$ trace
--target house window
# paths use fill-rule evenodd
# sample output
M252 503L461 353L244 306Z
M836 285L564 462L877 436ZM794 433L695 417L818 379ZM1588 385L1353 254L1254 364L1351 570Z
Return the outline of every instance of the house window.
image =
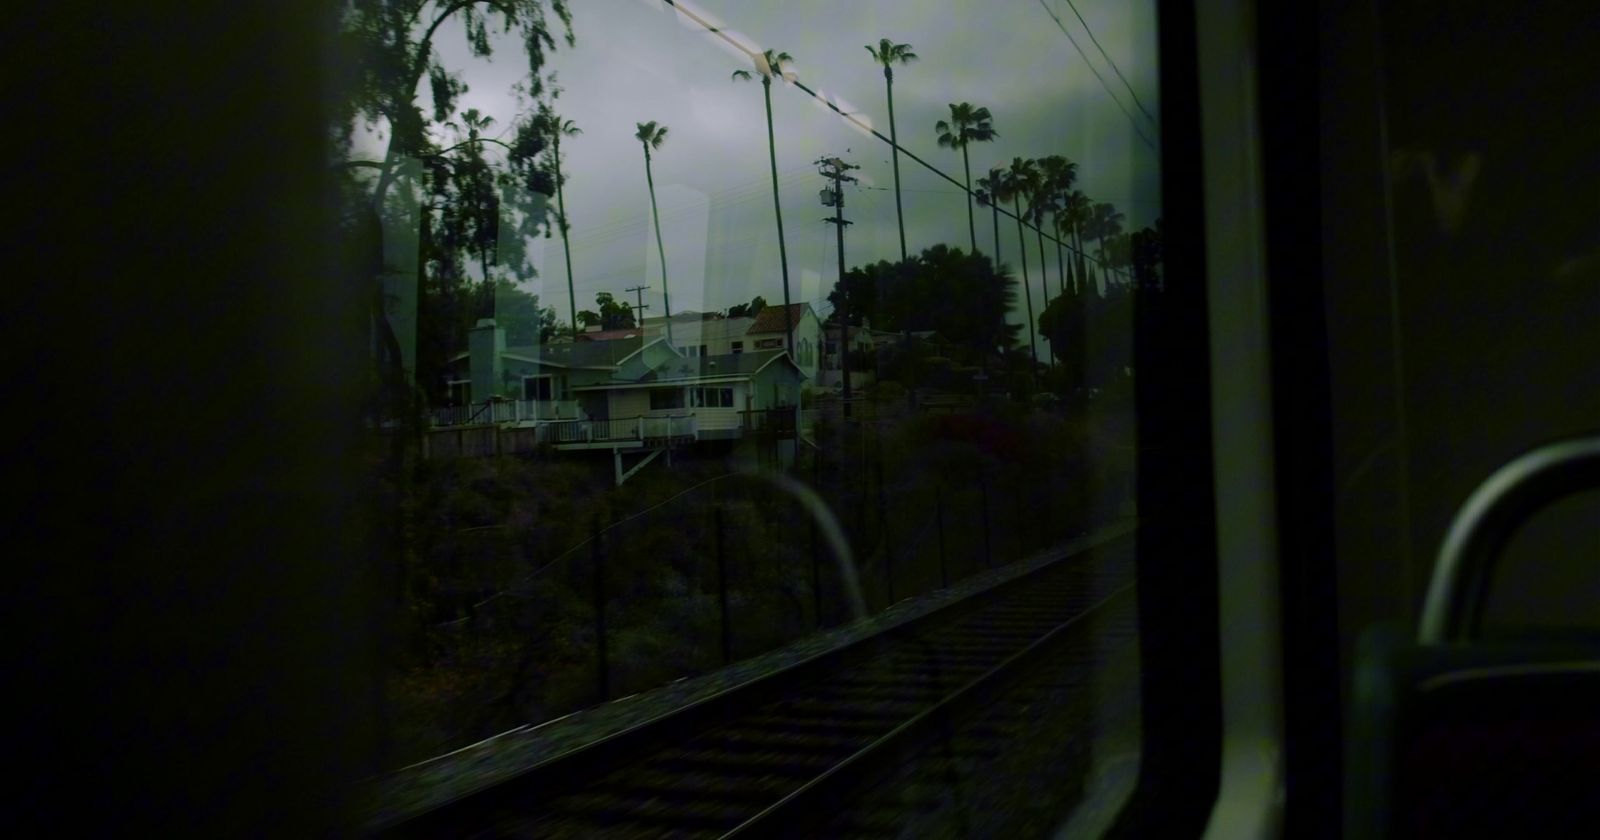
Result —
M741 354L743 351L743 341L734 341L731 345L731 352L734 354Z
M686 356L690 358L696 357L700 355L699 348L692 345L684 348Z
M698 347L698 355L703 357L707 355L707 345L701 343Z
M656 389L650 391L650 410L663 410L683 408L683 389Z
M448 382L450 406L464 406L470 404L471 392L471 385L469 380L456 380Z
M551 376L547 375L523 377L523 400L549 401L553 399Z
M782 347L783 340L779 338L769 338L767 339L761 339L757 341L756 346L759 349L774 349Z
M701 387L690 389L691 407L716 407L729 408L733 407L733 389L729 387Z

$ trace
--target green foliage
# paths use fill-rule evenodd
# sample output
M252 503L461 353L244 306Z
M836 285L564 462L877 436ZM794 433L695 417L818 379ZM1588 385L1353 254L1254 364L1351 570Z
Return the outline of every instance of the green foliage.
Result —
M634 316L631 305L625 302L616 300L610 292L599 292L596 296L596 302L598 309L598 321L602 329L608 330L632 328L636 326ZM586 310L580 317L589 314Z
M896 331L936 331L946 340L973 354L980 348L1012 345L1020 326L1005 323L1005 314L1016 301L1016 282L1004 268L997 272L988 256L973 255L941 243L902 263L881 262L851 269L828 295L836 310L843 308L854 326L867 319L875 328Z
M737 304L729 308L727 312L727 317L755 317L767 304L763 296L757 295L747 304Z

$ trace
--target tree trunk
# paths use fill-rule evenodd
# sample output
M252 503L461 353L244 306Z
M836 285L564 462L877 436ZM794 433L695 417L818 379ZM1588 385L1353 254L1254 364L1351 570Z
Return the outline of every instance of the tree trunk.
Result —
M1028 316L1029 350L1033 366L1030 370L1030 375L1036 373L1037 363L1037 356L1035 344L1034 321L1034 313L1031 297L1031 282L1029 278L1026 257L1026 245L1019 199L1014 198L1014 208L1016 216L1019 241L1019 250Z
M787 268L786 247L782 221L775 153L775 138L773 126L770 94L771 76L763 76L763 84L769 142L769 157L773 190L773 196L780 250L780 259L785 315L786 348L792 359L794 355L793 324L793 315L791 305L789 278Z
M652 216L658 245L658 255L660 259L663 283L663 304L666 317L666 332L668 343L672 345L672 327L670 303L668 292L667 267L664 255L664 247L659 224L659 219L653 185L653 178L648 143L644 143L647 178L651 203Z
M1042 308L1047 309L1049 304L1048 291L1048 278L1046 264L1046 258L1042 228L1042 215L1041 222L1036 227L1036 232L1040 255L1041 284L1042 300ZM1053 367L1057 349L1053 341L1051 342L1050 363Z
M900 177L898 167L898 148L892 91L892 72L889 67L885 66L885 71L891 138L892 164L895 186L895 196L899 236L900 256L902 263L907 259L907 252L903 216Z
M970 166L967 146L965 141L962 146L966 194L966 200L969 218L969 234L972 253L977 254L975 234L975 219L972 201L971 189Z
M559 221L563 243L565 262L569 291L569 310L570 324L574 340L576 341L579 331L576 313L576 303L574 281L571 259L567 216L564 209L563 178L559 148L560 125L555 131L553 144L556 169L556 181Z

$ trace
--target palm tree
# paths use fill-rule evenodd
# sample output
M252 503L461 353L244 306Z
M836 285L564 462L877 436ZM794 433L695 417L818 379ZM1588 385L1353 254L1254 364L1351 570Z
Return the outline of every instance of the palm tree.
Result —
M999 204L1004 203L1000 195L1003 189L1005 170L998 168L991 168L985 177L980 177L977 182L979 189L975 192L978 204L991 207L993 216L994 230L994 263L997 271L999 270L1000 250L1001 241L999 231Z
M1036 175L1027 192L1030 207L1028 212L1029 218L1035 229L1039 253L1041 280L1041 311L1049 306L1047 261L1043 231L1045 215L1055 213L1054 200L1054 193L1047 173L1044 167L1045 160L1034 161L1037 168ZM1053 359L1060 354L1052 347L1049 363L1053 366Z
M1110 253L1107 247L1107 240L1116 236L1122 232L1123 214L1115 209L1111 203L1098 203L1093 206L1091 218L1094 234L1099 243L1100 257L1103 273L1107 275L1106 280L1110 282Z
M645 123L636 123L637 131L635 136L643 146L651 205L652 216L658 245L658 254L661 264L663 288L663 301L668 345L672 344L672 323L667 278L667 270L654 191L651 164L651 150L660 148L668 135L668 128L653 121Z
M1071 236L1075 253L1078 292L1082 293L1086 291L1088 281L1082 241L1083 234L1090 222L1092 213L1092 202L1085 194L1077 190L1071 190L1066 196L1061 217L1057 219L1057 226Z
M892 65L896 63L908 64L918 58L909 44L893 44L889 38L880 39L877 49L869 45L865 47L874 60L883 66L883 71L886 82L893 170L895 185L895 194L901 259L903 263L907 258L907 252L901 198L901 191L898 167L898 146L893 104L893 74Z
M1008 199L1012 201L1017 222L1019 249L1028 314L1029 349L1034 369L1037 369L1037 353L1034 345L1035 337L1034 313L1031 297L1031 282L1028 276L1025 239L1023 230L1024 214L1020 203L1024 196L1031 197L1039 177L1037 166L1033 160L1016 157L1004 175L1001 189L998 196L1001 200Z
M564 179L560 146L562 137L572 137L582 133L571 120L567 120L545 107L536 118L539 132L549 137L553 146L550 164L554 178L558 205L558 223L563 242L566 271L569 289L569 316L574 339L578 336L579 328L577 317L574 284L569 239L569 222L564 207Z
M763 87L769 143L769 155L774 205L780 249L780 262L785 311L786 348L792 357L794 353L793 330L789 280L776 165L775 140L770 93L773 75L789 79L782 66L793 61L792 56L786 52L776 52L770 49L755 58L756 74L760 75ZM748 80L753 78L752 72L745 70L737 70L732 73L733 80Z
M973 213L970 168L968 157L968 147L971 142L990 142L998 136L992 125L992 116L987 108L973 106L969 103L949 104L951 118L948 122L941 120L936 123L939 146L947 148L959 148L963 156L971 248L976 253L975 223Z
M1039 164L1047 198L1047 205L1052 218L1052 227L1059 229L1061 218L1077 174L1077 164L1062 156L1052 155L1040 160ZM1058 294L1066 294L1066 262L1063 257L1061 240L1057 237L1056 246L1058 261ZM1040 223L1042 228L1042 214L1040 214Z
M977 182L979 187L976 196L979 203L991 207L993 220L994 243L993 266L997 275L1001 272L1000 257L999 205L1003 200L1000 196L1004 186L1004 170L997 168L991 168L985 177L980 177ZM988 377L987 361L990 353L995 347L984 347L980 356L980 366L983 376L982 382L986 382ZM980 311L989 312L986 300L979 302L983 305Z

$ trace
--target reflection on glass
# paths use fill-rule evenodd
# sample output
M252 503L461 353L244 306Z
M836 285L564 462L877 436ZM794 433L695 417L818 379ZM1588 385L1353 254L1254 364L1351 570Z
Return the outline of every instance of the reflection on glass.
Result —
M930 782L923 763L905 760L905 786L953 785L1024 822L1102 819L1137 770L1137 680L1131 534L1134 454L1131 337L1136 298L1162 287L1153 8L1103 4L852 3L803 5L599 0L577 6L529 0L496 4L361 2L346 9L336 166L352 252L374 286L372 426L395 539L388 770L472 746L478 754L519 739L593 740L631 720L623 699L652 715L943 604L970 599L1034 567L1071 566L1072 598L1048 608L1077 635L1038 666L1054 676L1034 729L1008 723L998 766L1052 780L1022 806L957 761Z

